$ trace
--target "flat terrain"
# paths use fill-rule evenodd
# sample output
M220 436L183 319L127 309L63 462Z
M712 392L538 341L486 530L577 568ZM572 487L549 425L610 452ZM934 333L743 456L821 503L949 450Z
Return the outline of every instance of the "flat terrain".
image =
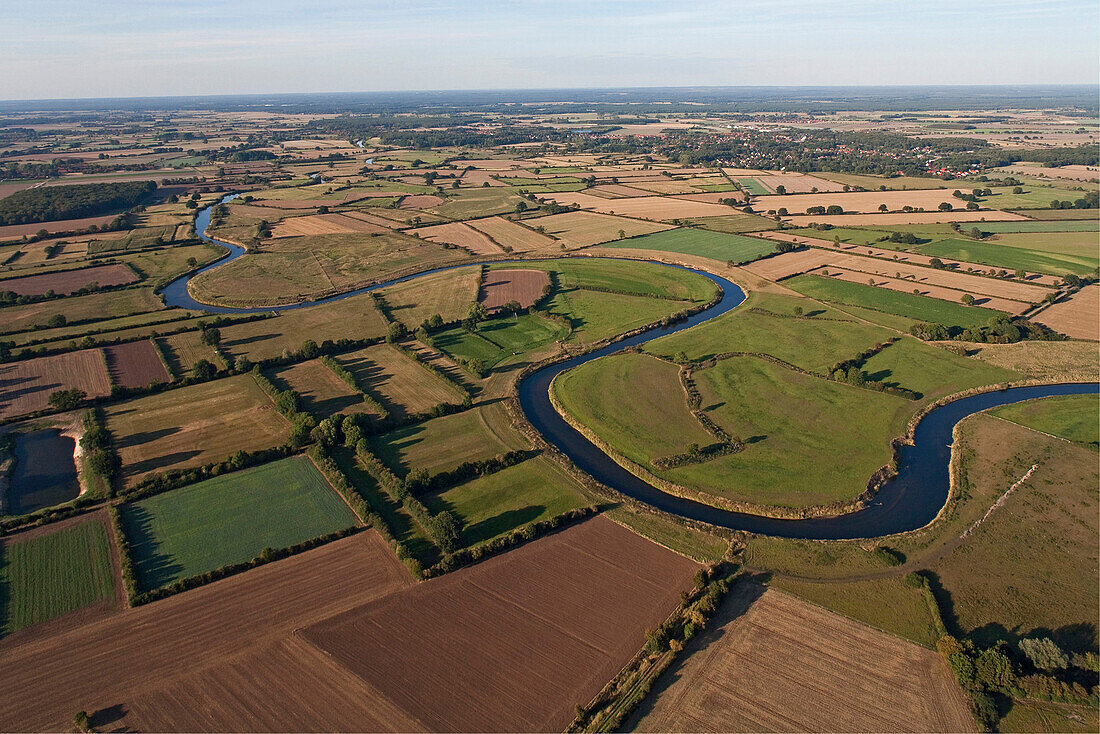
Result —
M459 403L463 399L458 391L411 358L386 343L373 346L340 355L337 360L351 371L361 386L373 395L378 396L388 409L399 414L413 414L427 411L442 402Z
M1029 428L1077 443L1096 446L1100 441L1100 427L1095 419L1100 412L1100 403L1095 395L1052 397L1003 406L990 411L991 415L1010 421Z
M123 506L122 514L140 590L150 590L230 564L241 563L257 557L265 548L280 549L356 525L359 520L307 457L298 456L235 472L160 494Z
M686 657L661 678L635 718L635 731L749 732L754 731L869 731L958 732L975 730L966 699L940 655L781 593L742 581L725 602L713 626L689 644Z
M9 291L19 295L43 295L50 291L60 295L66 295L91 285L103 287L128 284L139 280L139 276L123 264L115 264L14 278L0 279L0 292Z
M370 408L364 403L363 395L352 388L319 360L304 362L273 370L271 376L273 383L282 388L294 390L299 396L301 409L309 413L319 420L330 415L338 413L348 414L370 412Z
M201 330L170 335L157 338L173 371L177 376L184 377L189 376L195 364L200 360L205 360L217 365L217 358L211 346L201 342L202 335Z
M0 327L4 332L15 331L42 325L53 315L63 315L71 322L149 312L163 309L164 305L154 293L152 288L130 288L118 292L100 293L39 302L20 306L11 306L0 309L2 320Z
M6 539L0 547L0 636L46 621L87 606L114 600L115 586L104 518L101 513L81 522L56 529L21 534Z
M50 393L65 389L82 389L89 397L99 397L109 395L111 391L111 382L103 352L97 348L20 361L0 366L0 419L47 409Z
M355 609L303 630L302 636L375 689L376 706L392 706L419 723L415 728L448 731L560 731L572 720L576 703L588 702L644 643L643 630L663 620L677 603L679 591L688 587L697 564L644 540L604 518L595 518L484 562Z
M477 545L509 532L518 527L550 518L587 503L578 481L565 472L554 462L542 457L536 457L484 477L480 477L424 499L425 505L433 512L451 510L463 521L462 540L465 545Z
M1093 285L1082 288L1068 297L1064 297L1035 316L1033 320L1049 327L1072 338L1096 341L1100 339L1100 286Z
M390 286L379 291L385 298L392 316L413 330L426 320L437 314L446 322L458 321L467 316L469 307L477 302L480 267L472 266L437 273Z
M224 459L238 450L251 451L278 445L289 437L290 427L252 377L246 374L114 404L107 409L107 423L122 461L121 475L125 486L132 486L151 472L199 466Z
M435 242L443 242L463 248L475 254L491 255L504 253L502 248L495 243L492 238L464 223L457 222L430 226L408 231L427 240Z
M530 220L529 225L533 227L542 227L546 233L552 235L565 244L568 249L575 249L620 239L620 231L623 238L670 229L671 225L648 222L590 212L579 211L553 215Z
M491 313L500 311L504 305L513 302L518 303L521 308L527 308L533 305L550 286L550 280L546 271L530 269L495 269L488 272L482 282L481 301Z
M104 347L103 351L113 384L127 388L143 388L152 383L169 382L171 379L152 342L148 339Z
M513 251L522 252L544 249L555 244L551 238L501 217L491 217L470 221L470 226L489 236L502 247Z
M395 717L368 698L374 694L294 636L294 630L411 584L411 578L379 537L373 532L365 532L150 605L130 609L55 636L23 641L0 641L6 665L0 666L0 680L6 693L0 700L0 728L7 730L69 730L75 710L87 710L101 729L223 731L286 730L319 731L419 727Z
M610 243L607 247L682 253L710 258L722 262L744 263L760 258L775 251L775 246L769 242L755 238L700 229L681 228Z

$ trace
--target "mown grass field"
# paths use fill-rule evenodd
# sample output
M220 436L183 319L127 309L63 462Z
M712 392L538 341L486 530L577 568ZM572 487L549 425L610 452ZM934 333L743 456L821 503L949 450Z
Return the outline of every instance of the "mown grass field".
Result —
M578 482L547 458L536 457L516 465L424 498L425 505L434 513L446 510L456 513L463 523L461 538L464 544L470 546L486 542L522 526L558 515L568 510L588 504Z
M560 375L553 383L554 394L568 413L587 426L592 427L623 455L640 464L647 465L654 459L683 452L692 442L704 446L715 441L688 409L685 395L678 378L679 367L645 354L623 353L612 355L587 363Z
M548 270L557 273L559 285L566 288L589 288L606 289L629 294L701 302L709 301L716 292L716 287L709 279L689 271L647 262L601 258L575 258L554 260L525 262L523 268ZM490 269L514 268L515 264L490 265Z
M809 299L766 293L753 293L745 304L730 312L685 331L649 342L643 349L647 352L671 358L681 351L691 360L702 360L724 352L749 352L766 353L802 368L824 374L840 361L853 357L868 348L889 338L894 333L882 328L854 322L847 316ZM799 306L808 317L794 318L775 314L790 314Z
M256 557L266 548L282 548L356 525L357 517L306 457L293 457L218 477L157 495L124 506L123 519L140 589L150 590L233 563L241 563Z
M923 343L913 337L905 337L866 360L862 368L868 375L868 379L902 387L920 393L924 398L933 399L977 386L1021 380L1020 374L973 359L957 355L935 346Z
M569 320L573 330L569 341L592 343L655 322L691 306L691 302L607 293L576 288L560 289L546 305L546 309L549 313L562 316Z
M0 548L0 635L5 635L26 627L49 620L114 596L114 581L106 529L101 519L91 519L77 525L26 540L7 540Z
M736 212L726 216L693 218L687 221L691 224L699 226L711 231L721 232L733 234L770 230L774 229L778 226L774 220L752 214Z
M842 184L847 184L853 187L857 186L870 190L878 190L883 187L888 190L921 189L930 189L957 188L956 182L948 182L938 178L902 176L891 177L833 172L815 172L815 176Z
M1027 271L1063 275L1067 273L1086 275L1100 265L1100 261L1095 257L1048 252L1016 246L979 241L948 239L917 247L915 251L928 256L963 260L1010 270L1023 269Z
M917 225L900 225L878 229L853 227L834 227L828 230L818 230L810 228L803 228L788 230L790 234L824 240L831 242L838 237L842 243L867 246L873 245L891 249L906 249L910 246L885 241L879 242L880 238L887 237L893 232L910 233L921 239L932 240L951 236L956 233L947 224L919 224Z
M473 332L467 332L463 327L457 327L440 332L432 337L434 346L459 360L480 360L488 367L492 367L566 335L566 328L535 314L523 314L518 316L506 316L481 322Z
M1083 396L1065 396L1051 397L1004 406L991 410L990 414L1014 423L1075 442L1095 447L1100 443L1100 398L1095 395Z
M509 428L505 427L494 413L493 406L478 408L412 425L371 437L372 451L400 477L414 469L423 469L432 474L453 468L466 461L476 461L495 457L508 451L529 448L526 440Z
M723 262L745 263L775 252L775 243L755 238L701 229L681 228L609 243L605 247L621 249L640 249L682 253L706 257Z
M1036 233L1059 232L1095 232L1100 231L1100 220L1090 219L1060 221L1014 222L994 222L984 223L979 227L982 231L995 234L1006 233Z
M807 274L784 280L784 285L805 295L818 299L868 308L909 318L965 328L981 326L1003 313L978 306L967 306L925 296Z

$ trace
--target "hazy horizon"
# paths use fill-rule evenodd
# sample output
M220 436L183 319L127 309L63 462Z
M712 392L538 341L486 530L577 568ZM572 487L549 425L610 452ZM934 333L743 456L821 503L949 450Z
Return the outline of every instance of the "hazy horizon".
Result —
M4 55L8 73L0 81L0 100L29 100L317 93L760 86L764 87L1095 84L1100 76L1100 4L1075 0L1000 0L963 6L943 0L879 2L873 0L703 1L679 9L651 0L529 0L454 2L415 0L398 4L341 0L221 3L205 0L173 5L125 0L91 5L72 0L46 0L9 9Z

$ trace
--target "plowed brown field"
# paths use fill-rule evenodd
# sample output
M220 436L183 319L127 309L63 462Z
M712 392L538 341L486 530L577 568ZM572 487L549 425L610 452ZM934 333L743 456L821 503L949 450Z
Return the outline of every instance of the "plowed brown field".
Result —
M114 384L127 388L143 388L154 382L167 382L171 380L152 342L147 339L143 340L108 346L104 350L108 369Z
M965 696L955 682L944 660L933 652L776 591L742 581L727 600L710 630L689 643L686 657L663 675L636 716L638 731L746 732L757 731L857 732L862 731L925 732L956 732L975 731Z
M303 630L301 635L375 689L377 705L395 707L429 731L561 731L573 719L575 704L587 703L644 643L644 630L664 619L675 608L680 590L688 588L697 565L642 538L604 518L596 518L471 567L362 606Z
M91 284L97 284L102 287L120 285L136 282L140 277L124 264L113 264L23 277L0 280L0 291L10 291L20 295L42 295L51 290L60 295L69 294Z
M524 308L530 307L539 299L550 282L548 273L542 270L520 269L506 269L504 270L491 270L486 274L482 287L481 301L490 312L499 311L503 305L511 301L516 301Z
M47 409L50 394L61 389L79 389L85 391L89 397L101 397L111 394L111 382L102 351L97 348L15 362L7 365L0 365L0 419Z
M0 688L0 731L71 730L73 713L85 709L100 730L215 731L375 730L388 727L419 728L378 704L373 692L294 635L294 630L412 584L408 574L374 531L368 531L150 605L127 610L60 634L0 641Z

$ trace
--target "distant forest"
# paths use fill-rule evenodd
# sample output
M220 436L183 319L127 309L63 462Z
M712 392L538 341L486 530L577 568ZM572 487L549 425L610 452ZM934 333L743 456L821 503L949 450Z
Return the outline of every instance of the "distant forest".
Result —
M0 225L13 225L92 217L107 214L134 206L156 189L156 183L151 181L141 182L107 183L53 186L22 190L0 200Z

